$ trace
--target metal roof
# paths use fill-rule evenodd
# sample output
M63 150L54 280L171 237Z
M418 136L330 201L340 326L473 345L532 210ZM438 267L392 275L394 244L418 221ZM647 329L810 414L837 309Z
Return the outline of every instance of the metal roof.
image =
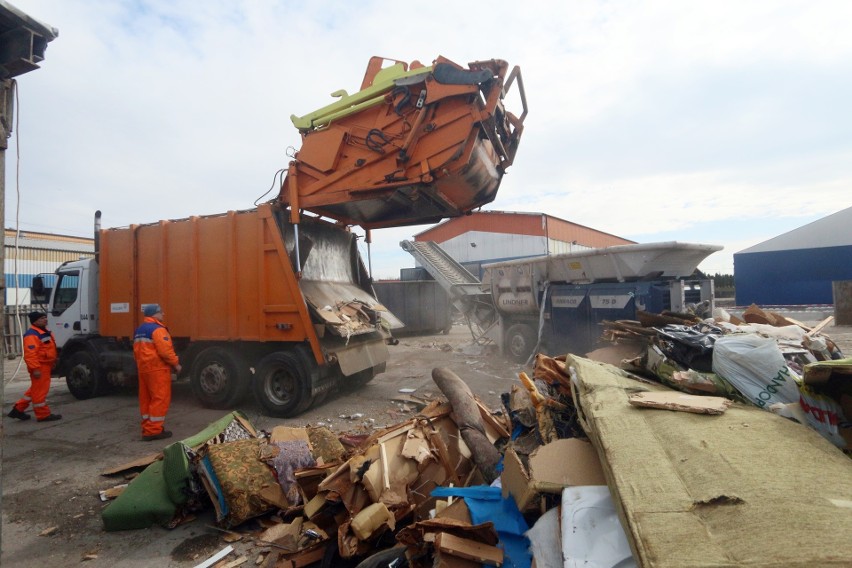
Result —
M41 249L93 253L94 251L94 242L85 243L46 239L40 239L24 237L19 237L17 241L18 248ZM15 249L15 238L6 238L5 246L10 249Z
M738 254L819 248L847 246L852 245L852 206L833 214L738 252Z
M37 20L4 0L0 0L0 79L7 79L15 77L36 69L44 58L44 54L48 43L58 37L58 30Z

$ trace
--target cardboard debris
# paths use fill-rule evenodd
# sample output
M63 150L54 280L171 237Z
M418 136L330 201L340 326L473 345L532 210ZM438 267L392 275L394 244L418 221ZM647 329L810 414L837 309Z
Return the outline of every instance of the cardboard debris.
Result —
M451 502L440 500L436 502L436 518L445 519L452 519L468 525L472 525L471 516L469 510L463 499L456 499ZM439 508L438 504L442 504Z
M393 396L391 400L395 402L410 404L414 406L418 409L424 407L431 402L428 398L416 396L409 394L399 394L401 395Z
M325 545L317 545L309 549L290 555L285 554L279 555L276 563L272 565L276 568L302 568L316 563L322 560L325 554Z
M640 392L629 395L628 401L632 406L713 415L722 414L734 402L729 399L721 397L692 395L676 391L666 391L662 392Z
M426 439L426 435L421 429L412 429L407 433L405 442L401 451L401 455L407 458L414 459L418 464L422 464L426 461L434 458L430 446Z
M230 543L237 542L243 539L243 535L239 533L231 531L226 531L222 538L225 542Z
M384 503L377 502L361 510L352 520L350 525L356 537L361 540L366 540L370 538L378 531L383 528L394 530L395 526L395 517Z
M278 442L301 441L305 442L311 450L312 449L310 437L307 428L297 428L282 426L276 426L271 430L269 442Z
M510 448L506 453L504 459L504 469L501 477L502 493L505 498L511 494L521 512L535 506L540 493L560 494L564 487L584 485L607 485L597 452L588 441L572 438L556 440L540 447L529 456L529 468L525 467L518 454Z
M574 438L560 439L542 446L530 455L530 474L537 490L558 493L566 486L591 485L605 485L606 483L597 453L594 448L589 442Z
M617 366L621 365L622 361L633 359L641 355L644 350L644 345L635 343L615 343L597 349L586 354L588 358Z
M347 452L334 434L327 427L312 427L307 429L309 438L309 447L311 447L318 463L340 463Z
M480 411L480 415L485 429L485 433L492 443L502 439L510 437L509 427L505 420L495 415L479 400L475 398L475 401Z
M215 568L235 568L247 562L249 558L245 556L241 556L234 560L223 564L217 564Z
M496 546L500 542L492 521L475 525L451 518L436 518L416 522L400 530L398 534L397 541L410 547L418 547L426 542L433 543L438 533L450 533L462 537L467 538L490 545Z
M503 551L499 548L456 536L450 533L439 533L435 539L435 548L439 551L468 560L475 561L479 565L498 566L502 566L503 562ZM449 567L453 564L447 564Z
M104 502L114 499L120 495L126 488L129 484L121 484L105 490L99 491L99 496L101 501Z
M273 543L292 551L296 551L303 524L303 518L297 517L290 523L279 523L263 531L258 537L259 541Z
M158 452L156 453L152 453L130 461L113 467L103 471L100 475L107 476L122 473L131 469L146 467L152 463L163 458L163 452Z

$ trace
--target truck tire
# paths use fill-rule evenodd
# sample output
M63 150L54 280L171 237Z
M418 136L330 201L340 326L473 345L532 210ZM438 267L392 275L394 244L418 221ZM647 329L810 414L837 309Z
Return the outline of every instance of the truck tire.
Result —
M81 350L71 355L68 364L68 370L66 376L66 384L72 395L79 400L83 400L103 395L108 391L109 386L106 380L104 372L94 353L85 350Z
M270 416L281 417L292 417L304 411L311 405L312 399L310 389L310 376L299 357L295 354L281 351L272 353L266 356L259 362L253 384L254 393L258 403Z
M529 324L523 323L518 323L509 327L505 337L504 352L509 359L518 363L525 363L529 358L534 348L536 347L537 339L535 332Z
M229 409L238 404L244 399L249 387L249 369L240 356L227 349L220 347L209 347L201 352L196 358L192 367L190 382L192 393L205 407L217 409Z

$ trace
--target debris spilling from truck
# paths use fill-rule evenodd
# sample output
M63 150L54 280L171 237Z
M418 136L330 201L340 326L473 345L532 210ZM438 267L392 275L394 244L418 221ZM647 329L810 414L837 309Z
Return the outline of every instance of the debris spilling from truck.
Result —
M432 374L444 397L418 401L416 415L386 428L336 434L323 427L276 427L267 433L257 431L240 413L231 413L197 436L169 446L102 512L107 530L183 522L199 507L212 507L226 554L268 566L469 566L562 566L565 561L610 566L802 565L843 566L852 555L849 541L852 476L848 442L851 362L818 326L792 323L801 330L798 346L790 346L792 334L780 315L754 307L740 321L721 312L700 322L723 330L708 348L724 345L724 337L741 341L771 340L781 354L798 397L780 410L729 371L689 389L670 379L677 373L703 373L680 363L690 352L695 366L737 363L738 374L766 360L764 342L748 350L714 356L689 328L699 323L686 314L658 314L650 320L607 322L603 336L612 343L584 357L537 355L531 375L521 372L499 409L488 409L467 389L462 372L437 367ZM679 358L654 367L640 366L645 351ZM764 376L765 390L775 397L787 390L774 376ZM843 446L821 427L835 421ZM814 395L832 400L840 410L829 408L824 400L816 413ZM687 348L672 347L672 336L687 338ZM774 325L753 323L758 317L774 321ZM673 330L666 317L682 322ZM815 424L807 415L828 417Z

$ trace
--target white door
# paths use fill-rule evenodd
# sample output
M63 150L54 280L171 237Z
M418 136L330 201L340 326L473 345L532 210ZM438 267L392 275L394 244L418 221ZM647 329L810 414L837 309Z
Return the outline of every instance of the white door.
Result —
M68 339L74 335L81 333L81 284L83 271L79 269L61 270L57 272L57 280L53 290L48 318L48 329L53 332L58 348L64 346Z

